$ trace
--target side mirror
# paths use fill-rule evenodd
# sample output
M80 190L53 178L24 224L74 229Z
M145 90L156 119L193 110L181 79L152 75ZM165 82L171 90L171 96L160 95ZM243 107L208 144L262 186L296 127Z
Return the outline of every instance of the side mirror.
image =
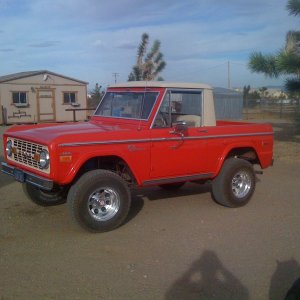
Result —
M181 122L176 122L174 125L174 131L179 134L184 134L188 129L188 127L185 121L179 121Z

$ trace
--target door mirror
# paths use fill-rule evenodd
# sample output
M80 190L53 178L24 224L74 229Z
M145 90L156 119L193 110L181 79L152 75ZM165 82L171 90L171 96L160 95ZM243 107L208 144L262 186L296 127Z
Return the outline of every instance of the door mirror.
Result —
M181 122L176 122L174 125L174 130L176 133L183 134L188 130L188 127L185 121L179 121Z

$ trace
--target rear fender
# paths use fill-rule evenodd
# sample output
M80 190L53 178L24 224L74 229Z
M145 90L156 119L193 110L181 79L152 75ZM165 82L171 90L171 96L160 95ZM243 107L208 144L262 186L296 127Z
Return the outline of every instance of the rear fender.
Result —
M230 145L225 148L219 160L217 167L216 172L214 175L215 178L219 173L224 163L224 161L230 157L236 157L247 160L254 164L256 164L254 163L260 164L260 159L257 150L253 144L246 143L242 144Z

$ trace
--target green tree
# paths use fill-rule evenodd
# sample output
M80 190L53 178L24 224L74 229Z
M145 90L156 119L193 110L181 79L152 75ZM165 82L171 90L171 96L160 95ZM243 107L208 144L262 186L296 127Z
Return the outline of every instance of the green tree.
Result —
M250 85L246 86L246 84L243 88L243 98L244 106L248 107L248 105L249 93L251 89Z
M244 86L243 89L243 95L244 101L247 97L248 98L249 93L251 89L250 85L246 86Z
M300 2L297 0L289 0L287 4L287 8L291 16L292 15L296 15L294 16L300 15Z
M243 89L243 100L244 108L246 108L246 116L248 120L248 115L249 111L248 113L249 104L248 102L250 89L251 89L250 85L246 86L244 86Z
M252 90L251 92L251 88L249 84L248 86L244 86L243 91L243 101L246 113L247 118L248 116L248 109L251 108L252 108L257 105L257 100L261 100L261 96L259 92L255 90Z
M266 76L278 78L281 75L287 75L289 76L285 83L285 86L288 91L294 93L300 93L300 31L289 31L286 35L286 40L284 48L277 54L263 54L260 52L255 52L250 55L249 67L253 72L266 74ZM289 0L286 7L290 15L296 16L300 15L300 0Z
M261 94L261 99L263 99L267 98L268 94L269 94L268 89L267 87L261 87L260 89L259 87L260 96Z
M101 90L102 86L97 83L96 84L94 88L90 93L91 97L88 100L88 107L91 108L96 108L100 102L104 94L105 93Z
M260 93L257 91L252 91L254 92L250 92L249 95L249 99L256 100L260 100L261 98Z
M147 54L147 48L149 44L149 35L146 33L144 33L141 38L141 41L138 47L136 64L133 67L131 72L128 77L128 81L134 81L149 80L147 81L156 80L164 80L159 75L163 70L166 66L166 62L163 59L163 55L160 51L160 46L161 44L159 40L155 40L151 49Z

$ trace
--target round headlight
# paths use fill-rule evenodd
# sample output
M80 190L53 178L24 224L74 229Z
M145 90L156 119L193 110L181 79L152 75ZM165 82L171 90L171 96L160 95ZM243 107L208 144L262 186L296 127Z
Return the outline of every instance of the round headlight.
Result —
M6 144L6 152L7 156L11 157L12 155L12 141L10 140L8 140Z
M48 151L44 150L43 149L40 153L40 157L39 162L40 166L42 169L46 169L49 165L50 159Z

